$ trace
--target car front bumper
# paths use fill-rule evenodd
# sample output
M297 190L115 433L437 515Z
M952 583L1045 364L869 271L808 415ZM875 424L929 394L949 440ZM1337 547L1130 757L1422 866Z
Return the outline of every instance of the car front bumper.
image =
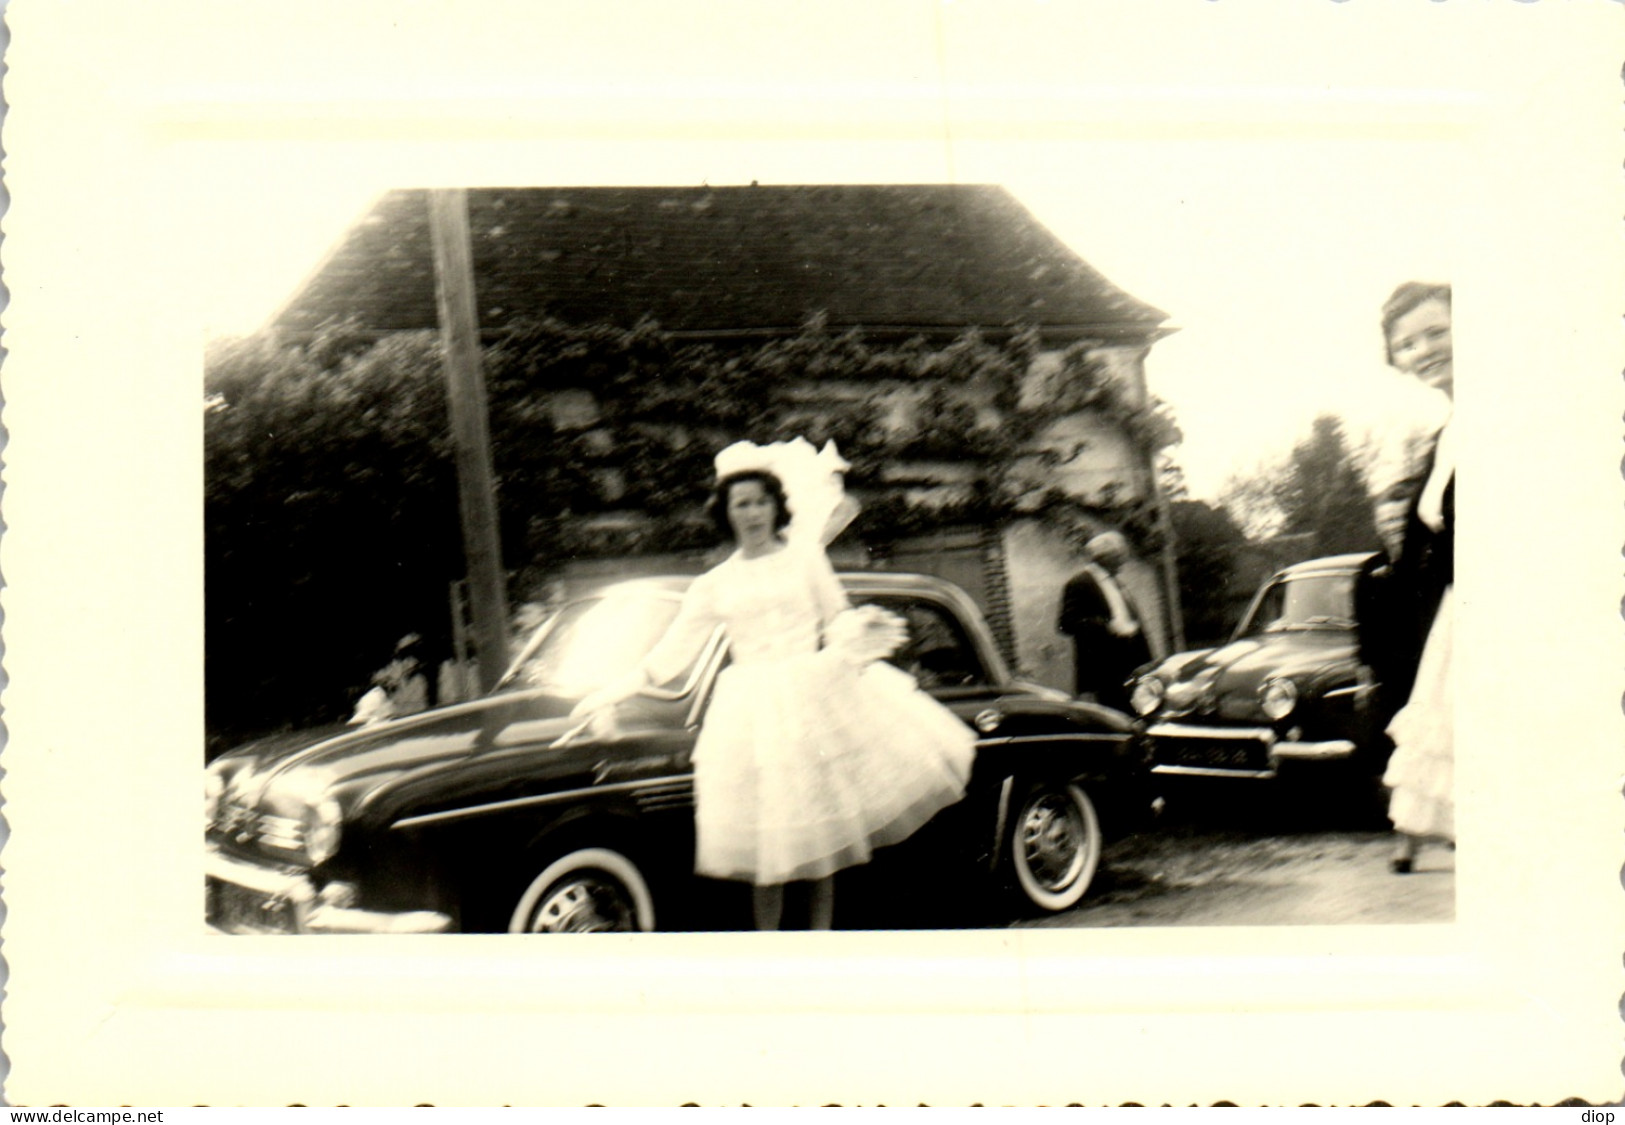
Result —
M450 928L451 917L436 911L391 912L357 909L326 901L302 872L263 867L232 858L211 845L205 855L206 921L213 930L236 934L440 933Z
M1223 727L1173 722L1155 724L1146 730L1152 744L1153 772L1160 774L1267 779L1275 777L1283 761L1337 761L1354 757L1357 747L1351 739L1312 741L1280 738L1270 727Z

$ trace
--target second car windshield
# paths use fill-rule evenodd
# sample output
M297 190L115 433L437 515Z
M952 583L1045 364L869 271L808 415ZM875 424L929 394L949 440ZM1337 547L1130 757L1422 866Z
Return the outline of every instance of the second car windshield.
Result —
M1353 625L1353 575L1331 575L1311 576L1277 582L1268 588L1250 617L1239 632L1243 635L1321 628L1345 628Z
M588 599L571 603L540 628L546 633L504 680L503 690L523 690L545 687L565 696L579 696L616 680L634 669L662 636L678 610L679 603L674 599L642 595Z

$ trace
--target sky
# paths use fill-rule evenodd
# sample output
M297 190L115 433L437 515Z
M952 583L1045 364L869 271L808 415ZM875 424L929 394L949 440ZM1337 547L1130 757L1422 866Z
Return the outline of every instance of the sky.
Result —
M1397 284L1408 279L1451 281L1453 228L1417 184L1448 182L1454 154L1423 142L1294 141L1124 145L1081 190L1055 177L1011 178L1007 184L1061 239L1123 289L1167 312L1176 332L1154 345L1146 363L1149 388L1170 404L1186 438L1174 454L1195 496L1213 497L1228 477L1277 459L1325 412L1342 417L1352 437L1369 439L1385 457L1405 432L1426 426L1444 407L1441 399L1385 364L1379 307Z

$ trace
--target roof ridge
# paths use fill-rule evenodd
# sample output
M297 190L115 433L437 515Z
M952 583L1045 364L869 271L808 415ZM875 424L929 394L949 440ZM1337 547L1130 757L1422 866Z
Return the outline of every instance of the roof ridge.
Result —
M493 330L516 318L551 316L572 323L633 323L646 316L683 335L722 334L795 323L821 312L832 328L905 326L996 328L1029 324L1055 335L1100 327L1113 336L1154 339L1168 315L1122 291L1059 239L1000 184L870 184L481 187L467 189L482 328ZM348 314L377 331L432 327L436 323L424 188L398 188L382 194L274 318L278 327L299 333Z

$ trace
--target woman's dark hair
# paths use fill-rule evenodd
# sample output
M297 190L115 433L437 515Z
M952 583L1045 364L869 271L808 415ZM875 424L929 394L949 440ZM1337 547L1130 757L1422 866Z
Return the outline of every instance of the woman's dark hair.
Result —
M1401 318L1429 300L1441 300L1448 309L1452 302L1452 293L1450 284L1428 283L1409 281L1397 287L1382 307L1381 321L1386 357L1389 364L1393 365L1393 356L1390 342L1393 325Z
M779 531L788 525L791 515L782 484L774 474L765 470L746 470L727 475L719 480L707 505L707 509L721 536L726 539L733 539L733 530L728 518L727 510L730 491L735 484L747 482L757 482L775 503L774 530Z

